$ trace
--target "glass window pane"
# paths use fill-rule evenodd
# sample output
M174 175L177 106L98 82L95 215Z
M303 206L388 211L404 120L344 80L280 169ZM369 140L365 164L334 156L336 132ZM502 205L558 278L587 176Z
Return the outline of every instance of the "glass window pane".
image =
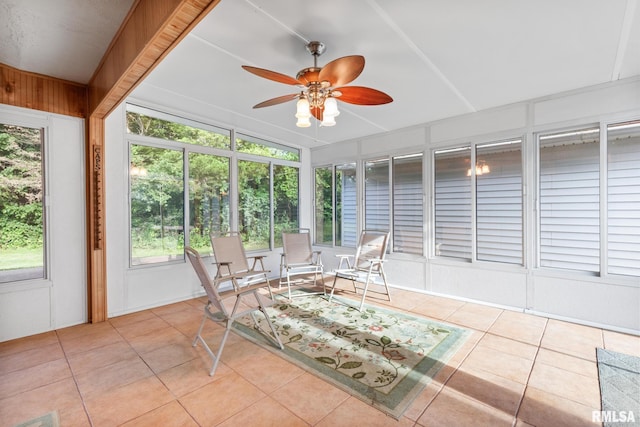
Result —
M285 160L298 161L300 160L300 151L297 149L246 135L239 134L239 138L236 138L236 144L238 152L246 153Z
M387 158L382 160L371 161L365 162L365 229L372 230L389 231L389 162Z
M599 127L579 131L540 135L540 175L539 179L540 243L540 266L598 272L600 263L599 248Z
M211 254L210 233L223 233L229 231L229 158L197 153L189 153L189 201L190 213L189 218L190 224L189 245L197 250L202 254Z
M332 167L315 168L315 243L318 244L332 245L333 241L333 199L332 201L333 186Z
M422 154L393 158L393 251L423 255L423 203Z
M466 259L471 259L472 237L471 233L472 217L470 164L470 146L458 149L446 150L435 153L435 252L436 256L442 256Z
M335 204L336 218L335 241L335 246L356 247L357 229L356 171L356 164L353 163L335 166Z
M299 228L299 168L279 165L274 165L274 239L276 247L282 247L282 231Z
M640 121L610 125L607 132L608 148L608 197L608 273L617 274L633 276L640 276Z
M131 265L161 262L184 258L184 191L183 152L179 151L132 144L130 151L131 238Z
M239 230L246 250L270 249L271 216L270 211L270 181L269 164L249 161L238 160L238 188Z
M0 252L0 283L45 277L44 259L45 255L43 192L42 156L43 136L43 129L0 124Z
M481 145L476 147L476 207L477 259L480 260L519 264L523 264L522 195L522 169L521 140Z
M230 131L216 128L216 131L204 129L204 127L214 128L211 126L205 125L201 128L154 117L137 112L127 111L127 133L149 136L171 141L175 141L216 148L231 149Z

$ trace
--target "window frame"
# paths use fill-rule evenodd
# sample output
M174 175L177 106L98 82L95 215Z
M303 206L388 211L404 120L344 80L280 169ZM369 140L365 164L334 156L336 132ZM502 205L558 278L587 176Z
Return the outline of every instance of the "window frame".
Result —
M128 149L126 154L127 158L126 164L131 165L131 144L143 145L163 149L177 150L182 153L183 169L184 173L183 178L184 205L183 226L184 246L188 245L190 237L188 232L191 220L190 215L189 186L190 173L189 168L189 153L196 153L229 158L229 230L237 230L239 226L239 220L238 161L246 161L267 164L269 169L269 247L252 250L247 250L248 254L275 250L275 227L274 170L276 165L296 168L298 172L297 190L298 196L298 223L300 219L300 199L302 156L300 149L276 142L269 141L246 133L237 133L235 129L227 129L187 119L134 104L127 104L124 111L125 119L130 106L134 112L163 120L182 124L218 133L222 131L228 133L231 144L229 149L213 147L186 142L163 139L159 137L129 133L125 126L124 133ZM298 155L298 161L238 151L236 142L239 137L245 137L247 141L258 144L264 142L267 147L276 148L285 147ZM133 264L131 238L131 186L129 170L127 170L126 188L128 215L127 222L128 236L128 264L130 269L146 268L186 262L185 259L164 260L157 262ZM206 257L212 254L201 254Z
M0 288L16 285L23 286L30 283L34 284L39 283L51 283L51 252L50 247L51 243L50 222L50 207L49 203L50 195L50 179L49 172L50 166L49 162L50 156L50 140L49 136L50 128L48 120L29 117L19 114L0 114L0 119L4 125L35 129L39 129L40 133L40 144L41 162L40 183L42 191L42 237L43 241L42 250L42 275L19 278L15 278L9 277L5 280L0 281ZM21 269L14 269L9 271L15 271Z

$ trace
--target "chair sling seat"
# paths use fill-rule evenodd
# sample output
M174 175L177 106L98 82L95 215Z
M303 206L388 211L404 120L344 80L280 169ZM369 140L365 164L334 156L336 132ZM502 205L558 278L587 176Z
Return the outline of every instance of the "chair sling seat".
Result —
M384 268L385 256L388 243L389 233L377 231L366 230L361 233L357 250L355 256L347 255L337 255L340 259L335 275L329 298L329 302L333 299L336 283L338 278L342 278L351 280L355 293L362 289L362 296L360 301L359 310L363 309L364 304L367 292L371 292L386 295L390 302L391 298ZM384 291L372 290L369 289L370 285L375 284L375 278L381 278L384 286ZM342 267L346 263L346 268ZM357 285L357 283L362 283L362 285Z
M199 253L190 247L186 247L185 251L208 297L208 302L204 308L204 315L192 344L195 348L199 341L212 360L212 366L208 375L214 375L221 357L224 346L231 331L235 320L246 315L250 315L255 325L259 330L259 325L255 314L256 310L262 312L271 331L268 338L281 349L285 349L266 311L265 298L260 295L259 291L269 284L258 283L242 286L236 286L238 277L227 275L212 279L207 270ZM213 351L202 336L202 332L207 319L224 326L225 330L216 353ZM235 282L234 286L227 290L219 290L220 284L230 281ZM224 301L232 301L234 306L229 310Z
M292 286L297 285L311 284L315 286L319 277L323 288L322 292L309 292L302 295L317 294L321 294L326 295L326 287L323 274L324 270L321 258L321 251L313 251L311 244L309 229L297 229L299 230L286 231L282 233L283 247L283 251L281 255L279 287L286 285L288 289L288 296L290 300L295 296L292 292Z

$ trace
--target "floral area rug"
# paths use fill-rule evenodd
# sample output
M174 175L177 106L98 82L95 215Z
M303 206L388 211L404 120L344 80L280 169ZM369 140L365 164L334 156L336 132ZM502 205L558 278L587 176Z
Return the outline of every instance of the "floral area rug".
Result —
M239 319L234 326L240 334L295 363L302 368L315 374L395 418L399 419L410 404L468 337L471 332L465 329L370 305L359 311L350 305L352 301L335 297L330 303L324 295L303 295L289 300L279 296L273 306L268 308L269 315L285 347L283 351L276 349L264 335L269 329L261 314L255 315L261 325L257 328L249 316Z

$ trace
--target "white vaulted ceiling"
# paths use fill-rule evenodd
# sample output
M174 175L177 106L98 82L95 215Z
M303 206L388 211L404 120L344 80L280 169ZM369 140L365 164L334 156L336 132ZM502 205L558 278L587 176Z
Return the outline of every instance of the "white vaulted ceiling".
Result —
M259 136L310 147L370 135L533 98L640 75L640 7L637 0L456 0L448 1L426 0L222 0L134 91L133 97L149 104L163 106L224 126L232 126ZM116 28L109 35L102 14L109 4L119 11L110 17L125 17L127 0L13 0L0 0L1 24L7 19L7 4L17 8L32 4L52 9L52 4L76 6L66 19L56 16L57 22L17 20L2 31L1 62L27 70L83 82L88 81ZM311 40L323 41L327 50L319 59L319 66L342 56L358 54L367 58L363 73L351 84L379 89L394 97L394 103L378 106L357 106L339 103L341 113L335 127L295 127L295 101L261 109L252 109L253 105L270 98L297 92L295 87L263 79L241 69L241 65L252 65L292 76L314 62L304 45ZM88 21L106 37L99 42L92 39ZM82 46L67 50L61 47L65 37ZM89 56L86 44L96 45ZM8 49L4 39L12 42Z

